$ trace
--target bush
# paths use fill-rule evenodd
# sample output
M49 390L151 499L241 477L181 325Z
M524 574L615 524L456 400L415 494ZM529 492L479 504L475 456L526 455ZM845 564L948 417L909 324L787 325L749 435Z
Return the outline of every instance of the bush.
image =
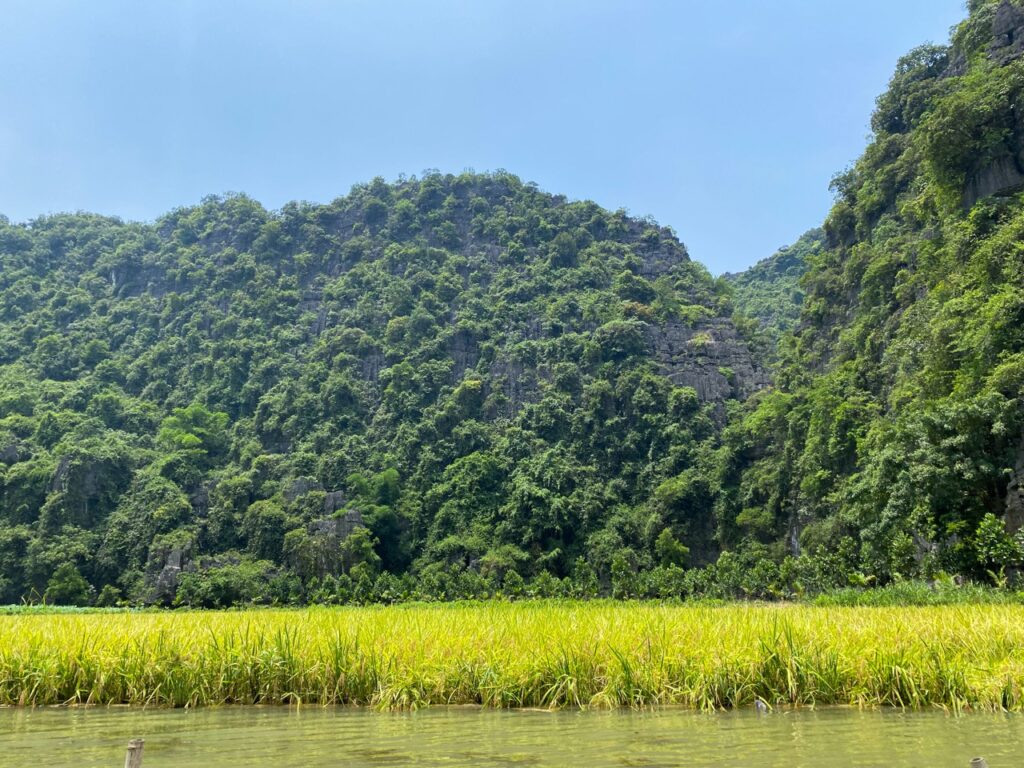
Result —
M238 562L218 564L195 571L181 574L174 601L175 605L206 608L221 608L234 605L284 603L291 602L298 584L296 577L282 578L272 562L241 558Z
M56 605L63 605L84 606L90 603L92 588L72 563L64 563L57 568L48 582L44 596L45 602Z

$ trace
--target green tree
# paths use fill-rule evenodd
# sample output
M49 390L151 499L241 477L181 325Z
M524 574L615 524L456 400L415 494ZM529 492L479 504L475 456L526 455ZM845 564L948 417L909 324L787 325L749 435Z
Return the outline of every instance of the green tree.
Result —
M65 563L57 567L47 584L44 596L45 602L56 605L73 605L82 606L90 604L91 587L73 563Z
M664 528L655 541L655 553L661 565L666 567L671 566L684 567L688 564L689 549L677 540L670 529Z

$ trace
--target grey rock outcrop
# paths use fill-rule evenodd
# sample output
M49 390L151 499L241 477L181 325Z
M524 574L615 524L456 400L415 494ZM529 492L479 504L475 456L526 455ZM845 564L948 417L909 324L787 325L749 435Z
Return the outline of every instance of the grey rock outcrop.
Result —
M360 510L350 510L341 515L314 521L310 526L310 533L316 536L333 537L340 543L347 539L357 528L366 527Z
M284 490L283 494L286 501L291 502L313 491L323 490L322 486L315 479L306 477L301 477L293 480L291 484Z
M1024 158L1019 152L1014 156L1003 156L984 168L968 182L964 195L964 208L969 209L976 202L984 197L1017 190L1024 187L1024 172L1022 168L1024 164Z
M208 515L210 503L210 493L213 487L213 484L203 484L192 489L189 498L190 505L195 515L200 518L204 518Z
M1007 488L1004 511L1004 521L1009 532L1014 533L1024 528L1024 434L1022 434L1020 443L1018 447L1015 466Z
M154 602L166 603L172 601L176 592L179 576L186 561L184 551L180 549L174 549L169 553L163 566L157 576L153 587L152 598Z
M532 367L528 367L519 361L504 359L499 359L490 366L490 374L493 386L500 389L508 403L508 409L501 415L511 415L517 413L523 405L536 399L539 389L537 373Z
M969 60L963 51L957 50L951 51L948 65L946 69L942 74L942 78L958 77L966 74L969 66Z
M1003 0L996 10L993 19L993 39L989 46L988 57L1000 65L1004 65L1024 55L1024 9L1009 0Z
M692 387L703 401L720 401L734 397L744 398L769 384L768 374L754 362L746 345L739 337L732 322L725 318L715 318L696 323L692 327L679 321L671 321L662 326L648 326L648 335L653 348L654 356L660 367L661 373L678 385Z
M479 359L479 344L472 334L464 330L459 330L452 335L449 341L449 351L453 361L452 380L457 381L461 380L465 371L475 367Z
M21 448L18 442L12 442L8 444L0 447L0 463L9 464L17 463L21 458Z
M689 259L684 247L675 240L667 237L655 247L643 250L641 254L642 259L640 274L647 279L654 279L669 272L675 266Z
M325 494L324 505L324 515L329 516L344 507L345 503L348 501L344 491L338 490L329 491Z
M386 363L384 356L378 352L374 352L369 354L361 360L361 374L364 380L375 384L378 382L381 370L385 367Z
M149 586L147 602L168 605L172 602L175 596L180 576L184 572L198 570L192 558L193 541L188 540L156 546L150 551L146 570L146 581Z
M1024 104L1007 104L1012 116L1011 129L1007 138L1005 153L977 169L969 178L963 191L963 207L968 210L979 200L988 196L1012 193L1024 189ZM1005 65L1024 55L1024 8L1008 0L1004 0L996 9L993 20L993 39L989 48L989 58L1000 65Z

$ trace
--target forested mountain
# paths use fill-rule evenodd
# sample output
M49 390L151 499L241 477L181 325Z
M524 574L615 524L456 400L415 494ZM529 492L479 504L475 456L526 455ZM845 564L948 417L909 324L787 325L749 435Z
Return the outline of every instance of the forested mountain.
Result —
M272 213L245 196L214 197L145 225L85 214L50 216L0 229L0 601L227 603L243 601L336 601L528 594L783 596L950 573L1000 582L1024 562L1024 416L1024 6L1008 1L975 0L948 45L919 47L902 59L872 118L873 138L861 159L833 182L837 201L823 227L745 273L714 281L666 227L545 193L505 172L371 182L326 205L294 203Z
M799 282L809 268L811 259L822 249L824 234L822 230L816 229L807 232L791 245L780 249L774 254L741 273L728 273L721 276L732 288L732 303L740 317L756 320L764 353L770 360L776 356L781 337L795 329L799 317L804 296Z
M172 600L181 580L186 589L222 591L206 602L227 601L272 581L291 597L336 577L412 574L444 595L448 578L464 570L489 581L574 571L607 583L616 557L621 570L652 564L657 556L683 565L686 540L696 563L716 553L709 491L693 473L699 457L716 444L729 401L748 396L767 382L728 319L727 302L669 229L548 194L508 174L447 176L431 173L419 180L374 181L327 205L292 204L273 214L243 195L209 199L145 226L91 215L58 215L0 229L0 601L107 590L103 599Z
M732 424L720 467L720 544L757 551L756 542L793 552L830 554L844 569L878 581L942 572L981 575L1021 563L1020 540L1009 537L1024 521L1021 486L1024 464L1021 397L1024 374L1024 9L1018 3L972 1L969 18L954 30L950 46L923 46L903 57L872 118L873 140L856 164L833 181L837 200L825 224L826 247L814 258L801 286L805 295L795 337L782 350L775 388L756 397L746 416Z

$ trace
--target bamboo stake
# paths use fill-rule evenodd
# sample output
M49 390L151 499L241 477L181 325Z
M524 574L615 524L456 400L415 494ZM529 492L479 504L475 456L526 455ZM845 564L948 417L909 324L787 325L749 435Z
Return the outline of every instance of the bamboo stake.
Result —
M141 768L142 762L144 744L144 740L136 738L129 741L125 761L125 768Z

